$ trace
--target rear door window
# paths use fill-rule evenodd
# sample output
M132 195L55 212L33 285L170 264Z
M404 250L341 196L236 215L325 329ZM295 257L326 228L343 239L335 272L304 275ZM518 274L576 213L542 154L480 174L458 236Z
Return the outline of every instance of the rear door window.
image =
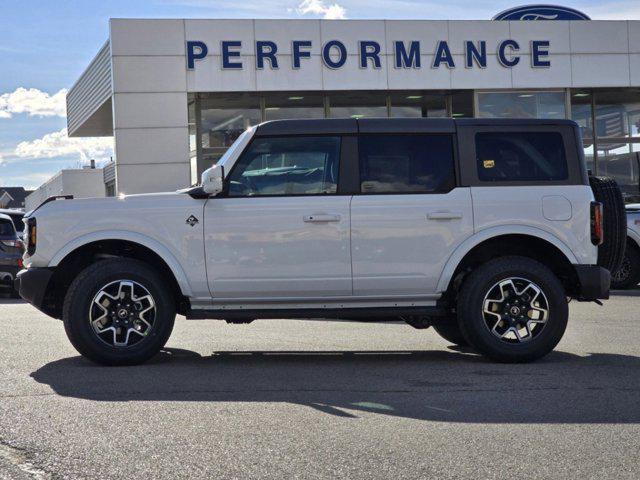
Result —
M479 181L494 182L512 182L551 181L566 180L568 176L567 163L562 135L557 132L480 132L475 135L476 158Z
M434 193L447 192L455 186L455 175L453 149L453 140L451 135L442 134L384 134L382 135L361 135L359 139L360 191L365 194L412 193Z

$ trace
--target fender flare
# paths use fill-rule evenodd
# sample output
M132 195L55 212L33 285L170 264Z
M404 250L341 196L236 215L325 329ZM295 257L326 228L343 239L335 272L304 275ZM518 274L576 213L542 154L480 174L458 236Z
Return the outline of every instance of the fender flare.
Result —
M187 277L182 267L175 257L163 244L152 238L136 232L116 230L103 230L89 233L76 238L64 245L54 256L50 261L48 267L55 267L72 252L81 247L90 243L106 240L122 240L132 242L148 248L160 256L167 265L173 274L183 295L188 296L192 296L192 289Z
M633 240L636 245L636 246L640 248L640 234L629 228L627 228L627 237Z
M436 292L445 292L447 289L455 271L462 260L474 247L487 240L498 237L508 235L524 235L541 239L550 243L560 250L570 263L575 264L580 263L569 247L562 241L554 235L544 230L534 227L519 225L502 225L479 231L466 239L456 248L447 261L438 281Z

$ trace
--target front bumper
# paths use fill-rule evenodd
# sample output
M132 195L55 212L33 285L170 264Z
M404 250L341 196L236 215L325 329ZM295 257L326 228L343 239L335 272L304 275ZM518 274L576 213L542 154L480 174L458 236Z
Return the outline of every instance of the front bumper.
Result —
M40 310L44 312L43 307L45 295L50 279L53 274L53 270L46 268L31 268L18 271L13 287L19 292L20 296Z
M597 265L574 265L579 283L578 300L590 301L600 299L609 299L610 282L611 276L610 272L606 269Z

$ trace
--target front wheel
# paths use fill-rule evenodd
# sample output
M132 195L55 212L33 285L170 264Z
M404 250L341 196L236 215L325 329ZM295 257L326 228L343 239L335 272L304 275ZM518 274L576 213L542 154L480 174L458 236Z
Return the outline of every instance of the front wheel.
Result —
M529 362L548 354L560 341L566 328L568 317L568 306L563 286L554 274L544 265L530 258L515 256L509 256L489 261L470 274L463 284L458 299L458 319L463 335L476 350L490 358L502 362Z
M159 352L169 338L175 319L175 303L172 294L161 275L147 264L134 259L114 258L97 262L81 272L72 283L66 295L63 308L63 321L68 338L79 353L97 363L108 365L132 365L144 362Z

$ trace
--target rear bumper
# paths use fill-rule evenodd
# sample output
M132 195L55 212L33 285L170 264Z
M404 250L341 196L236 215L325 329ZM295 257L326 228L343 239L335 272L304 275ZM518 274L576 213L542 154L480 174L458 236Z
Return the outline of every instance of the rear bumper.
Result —
M579 284L578 300L583 300L590 301L600 299L609 299L610 282L611 276L609 271L604 268L597 265L574 265L578 278Z
M50 279L53 274L53 270L46 268L30 268L19 271L14 282L14 287L19 293L21 297L42 311L45 295Z

